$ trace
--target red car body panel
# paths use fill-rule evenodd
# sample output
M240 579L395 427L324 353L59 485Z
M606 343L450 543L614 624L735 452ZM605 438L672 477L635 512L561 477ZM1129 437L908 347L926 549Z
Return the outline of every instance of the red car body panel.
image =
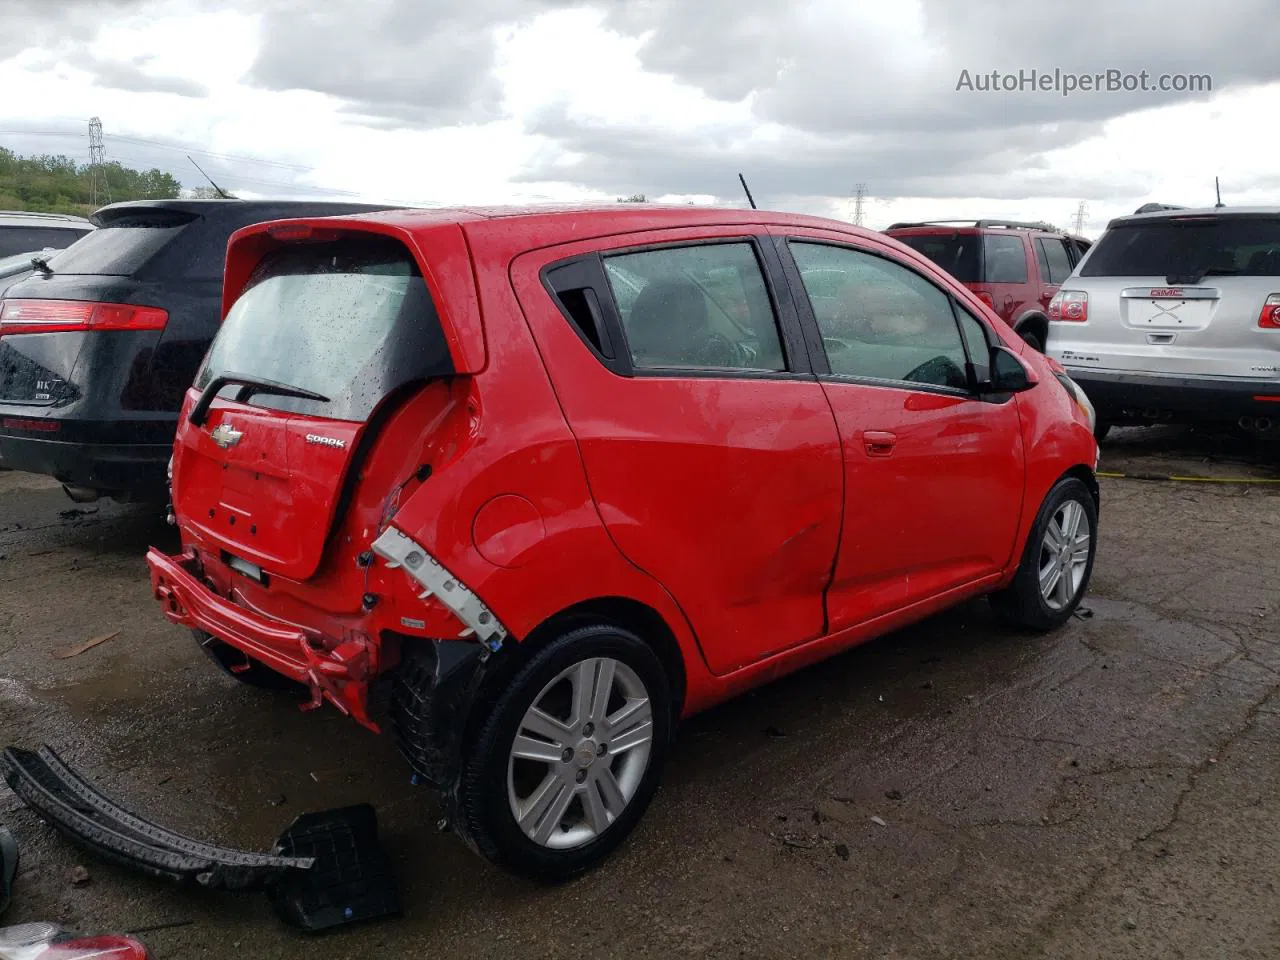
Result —
M622 601L653 612L680 651L684 715L1010 580L1041 499L1062 474L1095 466L1097 450L1089 428L1048 367L971 293L925 258L874 233L815 218L743 211L650 208L492 216L483 211L431 211L265 224L238 232L229 246L224 314L268 250L308 236L360 230L398 238L412 252L433 295L457 375L421 388L391 408L372 443L361 443L367 428L218 399L202 429L187 421L198 392L188 394L173 458L174 510L185 544L181 557L148 554L154 590L172 621L204 630L312 688L314 704L325 699L369 726L368 684L398 664L400 644L415 637L450 640L471 632L436 596L423 598L406 573L370 556L370 543L390 524L413 539L492 610L514 644L559 614L585 604ZM578 252L692 239L772 235L831 240L886 254L912 266L984 319L1041 385L1000 405L918 391L832 384L810 374L774 379L619 377L600 364L565 320L538 277L542 267ZM209 436L224 422L244 431L243 446L223 451ZM298 442L307 432L343 440L344 448ZM262 581L236 571L236 558L262 567ZM894 435L893 457L877 458L881 434Z
M840 442L821 386L813 380L759 380L709 376L621 378L600 364L563 318L539 281L539 270L550 263L596 249L743 236L741 227L708 227L643 233L547 248L516 258L510 275L578 446L604 527L624 557L667 587L691 621L710 669L721 675L768 655L822 635L826 631L823 598L839 541L839 515L831 507L841 499Z

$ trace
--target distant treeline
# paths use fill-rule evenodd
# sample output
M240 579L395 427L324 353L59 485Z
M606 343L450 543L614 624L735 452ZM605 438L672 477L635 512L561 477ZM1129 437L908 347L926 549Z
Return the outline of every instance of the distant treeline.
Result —
M24 157L0 146L0 209L64 213L85 215L93 211L91 168L68 157L48 155ZM140 171L112 162L104 166L110 200L166 199L178 197L182 186L172 175L157 169Z

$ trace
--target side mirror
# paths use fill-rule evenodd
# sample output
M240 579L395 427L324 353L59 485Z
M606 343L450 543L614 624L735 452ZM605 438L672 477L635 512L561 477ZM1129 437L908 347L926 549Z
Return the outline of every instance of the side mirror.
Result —
M990 353L990 377L986 392L995 393L1015 393L1024 392L1034 385L1018 356L1004 346L992 346Z

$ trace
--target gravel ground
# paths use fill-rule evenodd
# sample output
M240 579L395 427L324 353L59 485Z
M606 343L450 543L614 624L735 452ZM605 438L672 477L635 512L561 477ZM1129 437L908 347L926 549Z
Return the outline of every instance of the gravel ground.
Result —
M409 909L405 919L332 934L321 944L283 929L260 896L184 893L83 857L0 788L0 817L25 845L15 901L5 922L55 918L89 930L141 929L158 958L576 957L693 956L711 957L1280 958L1280 635L1276 584L1280 579L1280 486L1104 479L1101 542L1087 616L1049 637L1030 638L996 629L983 603L971 604L743 697L684 726L663 789L632 840L604 868L563 888L538 888L498 873L437 830L435 798L411 784L391 745L328 710L304 715L277 697L246 690L216 674L185 633L165 622L151 600L142 555L149 542L172 546L172 532L143 510L104 504L78 508L40 478L0 472L0 733L6 743L51 744L109 792L171 826L222 842L263 850L297 813L362 801L376 804ZM1104 449L1104 472L1280 479L1280 471L1225 441L1164 430L1119 431ZM71 659L53 653L116 630L119 636ZM88 867L89 884L70 883L74 866Z

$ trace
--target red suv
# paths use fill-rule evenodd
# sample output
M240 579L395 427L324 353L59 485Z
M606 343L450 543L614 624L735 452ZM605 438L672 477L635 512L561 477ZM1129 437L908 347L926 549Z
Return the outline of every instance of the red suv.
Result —
M1044 352L1049 331L1048 306L1055 293L1090 246L1090 241L1063 233L1047 223L1030 223L987 219L974 221L934 221L893 224L884 232L928 257L969 288L1037 351Z
M1068 619L1088 585L1097 534L1096 446L1088 401L1053 361L1033 352L933 263L879 234L816 218L707 208L610 208L546 212L427 211L275 222L238 231L228 247L223 324L184 402L170 475L181 555L148 554L154 593L170 620L193 629L202 647L236 678L255 685L286 679L377 731L376 681L390 679L389 721L415 774L441 789L451 824L475 849L520 874L563 879L599 861L630 832L654 794L676 721L755 686L969 598L987 594L1007 621L1030 630L1051 630Z

